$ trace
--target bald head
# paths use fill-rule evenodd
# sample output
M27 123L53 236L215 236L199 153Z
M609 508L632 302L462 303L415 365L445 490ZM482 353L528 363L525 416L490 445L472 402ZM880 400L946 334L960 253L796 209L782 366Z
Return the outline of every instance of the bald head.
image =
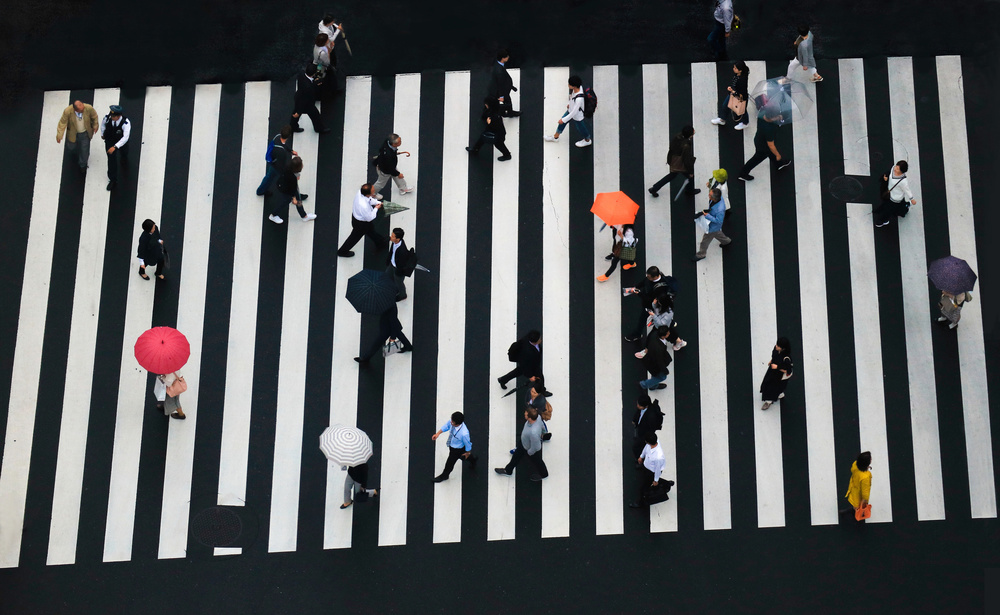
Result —
M73 102L73 106L76 112L81 114L84 110L85 106L83 102L79 100L77 100Z

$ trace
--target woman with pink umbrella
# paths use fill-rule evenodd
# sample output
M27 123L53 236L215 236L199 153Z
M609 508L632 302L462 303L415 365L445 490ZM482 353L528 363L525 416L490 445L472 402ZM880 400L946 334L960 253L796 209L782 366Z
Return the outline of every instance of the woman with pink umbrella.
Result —
M134 354L140 366L157 375L154 385L154 393L165 415L182 420L186 418L180 402L180 395L188 389L184 377L177 372L186 362L190 355L190 345L185 336L177 330L170 327L155 327L140 335L134 347Z

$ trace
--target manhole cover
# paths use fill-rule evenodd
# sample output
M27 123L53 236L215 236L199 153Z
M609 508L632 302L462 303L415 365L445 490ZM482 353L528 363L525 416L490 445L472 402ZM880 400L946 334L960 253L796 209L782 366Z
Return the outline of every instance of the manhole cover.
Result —
M829 188L832 195L839 200L853 202L857 202L862 195L863 191L861 183L855 178L846 176L835 177L830 183Z
M224 507L211 507L202 511L192 520L192 534L201 544L211 547L230 546L241 536L243 529L243 524L238 514Z

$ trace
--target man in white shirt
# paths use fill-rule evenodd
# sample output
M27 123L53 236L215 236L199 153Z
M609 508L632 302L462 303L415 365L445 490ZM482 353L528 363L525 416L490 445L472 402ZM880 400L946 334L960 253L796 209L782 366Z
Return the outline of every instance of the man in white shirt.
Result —
M909 164L904 160L899 160L889 173L883 176L881 185L882 204L873 212L875 227L886 227L895 216L904 217L908 212L910 205L915 205L916 201L912 192L909 187L906 173Z
M630 508L641 508L645 506L643 495L652 488L658 487L661 473L665 466L665 460L662 449L658 444L656 432L650 432L645 435L646 444L638 460L641 465L641 470L639 499L635 502L629 504ZM668 490L673 481L666 481Z
M109 181L106 190L111 191L117 183L119 159L122 164L127 164L128 144L130 133L130 121L124 114L122 107L118 105L111 105L109 114L104 117L101 123L100 129L102 137L105 142L105 147L108 158L108 168L107 172Z
M331 46L342 30L342 24L335 23L335 17L330 14L325 14L323 18L318 25L318 33L324 33L328 35Z
M352 214L352 232L338 250L337 255L343 257L351 257L355 254L351 249L366 235L373 241L379 250L385 243L385 239L376 232L374 226L374 221L382 204L372 195L373 190L371 184L363 184L354 198Z
M566 112L558 122L557 131L552 135L543 135L544 140L550 142L556 142L570 121L575 125L583 138L574 144L578 147L586 147L592 145L592 136L586 122L584 110L586 96L582 89L582 79L576 75L572 75L568 81L570 97Z

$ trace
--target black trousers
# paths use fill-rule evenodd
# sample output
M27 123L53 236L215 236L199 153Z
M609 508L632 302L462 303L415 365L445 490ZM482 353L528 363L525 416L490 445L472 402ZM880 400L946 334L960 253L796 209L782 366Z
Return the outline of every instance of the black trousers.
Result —
M360 359L367 361L377 354L379 354L382 348L389 336L387 335L384 336L380 333L374 341L368 352L361 356ZM402 331L401 331L394 337L403 343L403 348L408 350L413 347L411 343Z
M650 189L654 192L658 192L663 186L667 184L676 177L686 175L686 174L679 172L670 172L654 184ZM688 177L690 180L685 190L688 193L693 193L695 189L693 178Z
M313 124L314 129L318 132L325 129L325 124L324 124L319 111L314 104L309 104L308 106L296 107L289 121L289 123L293 129L293 130L299 128L299 119L303 113L309 116ZM301 115L299 117L295 117L296 112Z
M721 100L719 107L718 116L720 118L727 121L732 121L735 123L748 123L748 111L744 111L743 115L737 116L728 106L731 94L726 94Z
M366 236L374 242L378 248L385 245L387 240L378 234L375 230L375 226L373 221L366 222L358 220L352 216L352 232L338 250L338 253L345 253L351 250L362 238Z
M472 145L471 152L477 153L486 142L491 141L498 151L500 151L503 156L512 156L509 150L506 146L504 140L491 139L487 139L484 134L481 134L479 138L473 146Z
M643 496L647 488L653 483L654 473L643 465L640 465L639 469L638 492L638 500L641 504L643 500ZM635 458L638 459L638 454Z
M890 221L895 217L900 217L904 216L909 212L906 201L899 203L895 202L890 199L884 199L879 206L873 211L874 223L881 225Z
M107 173L109 181L116 182L118 177L119 168L119 164L123 165L127 165L128 157L128 145L127 143L120 148L116 148L112 154L107 154L108 162L108 168ZM105 153L114 144L105 143Z
M755 143L755 153L746 163L739 173L740 176L744 176L748 174L757 166L766 159L770 158L772 162L777 162L777 159L765 142L762 146L761 145Z
M502 103L498 101L498 108L502 116L507 117L511 117L516 112L512 107L510 92L507 92Z
M442 473L443 476L448 477L453 470L456 464L459 459L464 459L462 456L466 453L465 449L461 447L449 447L449 455ZM470 463L470 467L474 467L478 458L474 455L470 454L468 459L465 460Z
M546 478L549 474L542 458L542 450L529 455L519 442L510 461L505 468L506 474L511 474L518 463L526 456L533 464L538 475L542 478Z

